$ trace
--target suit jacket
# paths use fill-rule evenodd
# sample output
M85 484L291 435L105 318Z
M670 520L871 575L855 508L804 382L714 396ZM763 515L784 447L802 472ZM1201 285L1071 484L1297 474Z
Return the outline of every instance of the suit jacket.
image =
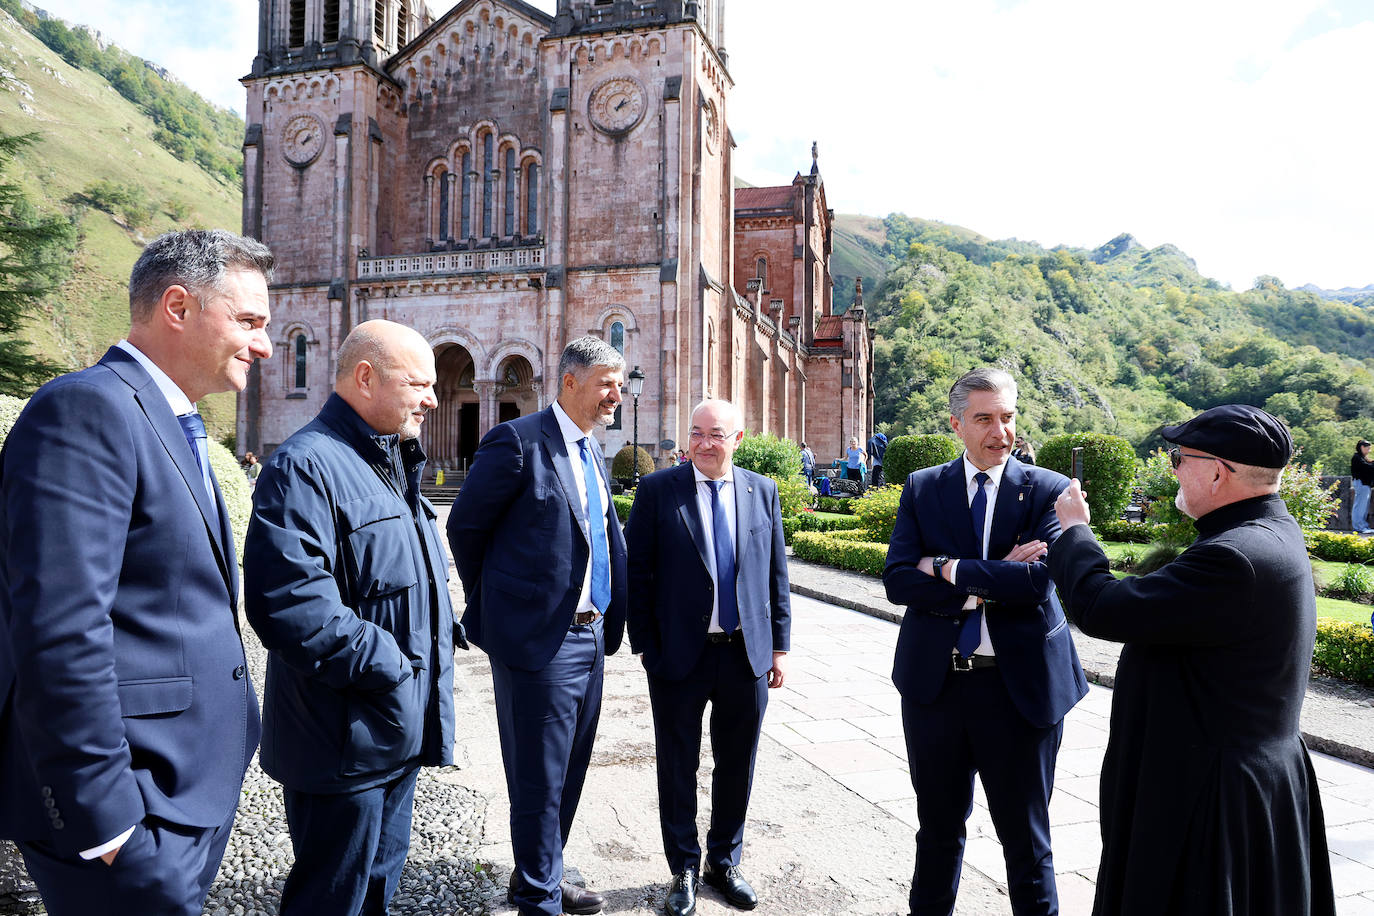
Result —
M985 599L985 617L1001 673L1017 709L1035 727L1046 727L1059 721L1088 690L1061 606L1044 562L1019 563L980 559L981 548L973 527L962 457L946 464L913 472L904 485L883 577L889 601L906 606L895 653L893 679L900 693L922 704L937 698L949 673L951 653L963 619L962 608L970 594ZM1062 474L1010 460L1005 465L995 504L987 556L1004 557L1017 544L1037 540L1053 543L1060 531L1052 503L1069 482ZM959 559L955 586L916 568L921 557L943 555Z
M452 509L447 527L450 545L468 603L462 622L469 640L508 667L539 671L554 657L571 626L590 557L590 540L573 474L582 474L580 459L571 459L552 406L539 412L497 425L484 436ZM604 619L605 652L613 655L622 641L626 616L626 557L624 536L613 505L607 505L612 597ZM593 436L592 445L598 466L605 466L601 451Z
M628 629L633 652L643 653L646 670L666 680L681 680L692 671L705 645L713 598L714 556L703 531L710 519L702 519L697 502L694 466L689 463L653 473L640 481L626 531L629 554L630 605ZM752 668L758 677L772 668L772 652L790 650L790 600L784 540L776 482L750 471L735 467L736 547L736 593L741 629Z
M231 815L260 732L257 707L237 626L237 569L227 517L206 493L198 464L164 396L134 357L115 347L95 367L51 381L35 394L12 430L0 458L0 798L0 836L46 842L67 855L107 842L150 815L193 827L218 826Z

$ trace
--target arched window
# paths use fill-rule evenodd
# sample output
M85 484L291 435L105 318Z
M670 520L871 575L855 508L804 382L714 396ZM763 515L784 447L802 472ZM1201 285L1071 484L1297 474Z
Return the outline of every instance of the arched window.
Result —
M768 265L766 257L758 257L756 264L756 276L760 281L760 289L768 289Z
M449 238L450 230L450 196L449 192L452 176L446 172L441 172L436 183L438 190L438 213L439 239L444 242Z
M406 3L402 2L398 9L396 35L396 45L398 49L408 41L408 11Z
M609 338L610 345L623 355L624 351L625 326L622 322L618 321L611 324Z
M328 43L338 42L339 34L340 0L325 0L323 11L323 42Z
M466 239L472 236L472 197L473 193L472 158L471 153L465 152L462 157L460 238Z
M526 219L525 223L527 235L536 235L539 231L538 207L539 195L538 187L539 175L539 167L537 163L531 162L526 166Z
M305 389L307 385L307 340L305 335L302 333L295 336L293 344L294 354L294 389Z
M495 180L494 141L493 135L489 131L484 137L483 160L483 172L484 176L483 193L482 237L487 238L492 236L493 232Z
M289 8L289 21L288 25L289 37L289 47L294 48L300 48L304 46L305 40L305 0L291 0Z
M516 232L517 221L516 204L516 198L517 184L519 176L516 164L516 154L514 148L507 148L505 158L505 179L504 236L513 236Z

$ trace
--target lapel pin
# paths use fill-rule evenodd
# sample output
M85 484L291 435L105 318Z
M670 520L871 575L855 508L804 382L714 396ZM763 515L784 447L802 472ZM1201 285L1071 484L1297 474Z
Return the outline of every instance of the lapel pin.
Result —
M1020 492L1019 494L1018 492L1018 502L1022 502L1024 499L1024 492Z

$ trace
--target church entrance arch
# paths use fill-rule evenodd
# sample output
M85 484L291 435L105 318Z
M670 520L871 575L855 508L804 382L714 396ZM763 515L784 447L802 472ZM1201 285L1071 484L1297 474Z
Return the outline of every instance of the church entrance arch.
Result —
M534 372L528 360L522 355L511 355L502 360L497 369L495 390L498 409L497 422L505 422L539 410L538 398L534 383Z
M473 359L467 349L457 344L443 344L435 350L437 379L435 390L438 405L425 425L426 437L424 445L431 467L465 471L470 465L479 441L480 401L474 385L475 367Z

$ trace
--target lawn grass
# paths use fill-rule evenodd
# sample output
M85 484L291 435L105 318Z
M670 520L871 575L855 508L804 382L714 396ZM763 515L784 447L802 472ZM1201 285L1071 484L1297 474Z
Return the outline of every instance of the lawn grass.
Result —
M1369 623L1374 608L1367 604L1318 596L1316 599L1318 619L1327 618L1346 622ZM1312 560L1314 576L1319 586L1336 578L1345 567L1345 563L1316 560ZM1143 555L1150 545L1132 544L1121 542L1102 542L1103 549L1110 559L1117 560L1130 549L1138 555Z

